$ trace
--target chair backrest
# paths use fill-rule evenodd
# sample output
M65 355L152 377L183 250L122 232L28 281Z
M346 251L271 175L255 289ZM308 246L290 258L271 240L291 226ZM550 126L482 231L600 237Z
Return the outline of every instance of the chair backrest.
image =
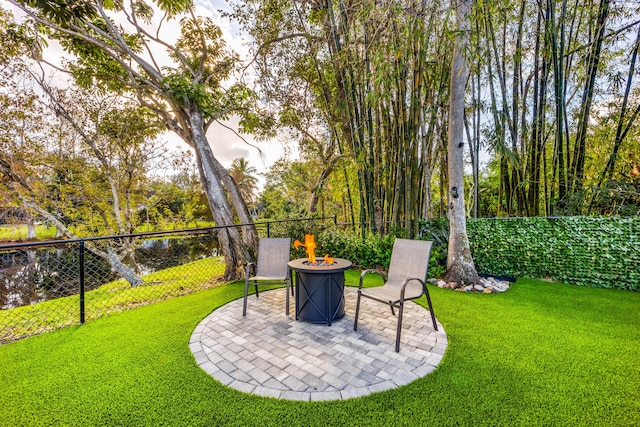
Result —
M426 279L430 254L430 250L433 242L429 241L402 239L396 239L394 243L388 274L387 284L394 286L401 286L403 281L408 278L417 278L423 281Z
M290 259L291 238L261 238L259 241L257 265L256 275L274 277L286 277L288 268L287 264Z

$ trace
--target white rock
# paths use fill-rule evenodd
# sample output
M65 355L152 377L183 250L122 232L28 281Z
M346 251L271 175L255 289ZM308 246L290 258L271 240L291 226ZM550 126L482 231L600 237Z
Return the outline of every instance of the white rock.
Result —
M495 290L499 292L504 292L509 289L509 284L506 282L498 282L494 287Z

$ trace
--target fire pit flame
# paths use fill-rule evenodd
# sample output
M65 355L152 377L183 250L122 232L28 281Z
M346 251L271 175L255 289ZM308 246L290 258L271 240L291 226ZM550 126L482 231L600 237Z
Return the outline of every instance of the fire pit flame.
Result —
M294 245L295 249L299 249L300 247L304 247L308 257L308 264L316 266L327 265L331 265L335 263L334 259L327 254L326 253L322 261L318 261L315 255L315 251L316 245L314 235L310 234L305 234L305 243L303 243L298 240L294 240Z

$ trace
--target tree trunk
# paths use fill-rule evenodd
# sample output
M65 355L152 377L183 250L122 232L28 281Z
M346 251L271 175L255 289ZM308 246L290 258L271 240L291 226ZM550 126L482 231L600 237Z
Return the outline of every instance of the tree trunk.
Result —
M242 224L254 224L246 204L241 194L237 185L228 172L219 162L216 158L212 156L215 168L222 180L224 187L226 188L236 213L241 223ZM242 234L246 248L250 255L246 260L248 263L256 260L255 252L258 245L258 235L255 226L242 226Z
M562 0L562 11L559 24L559 30L556 26L556 17L555 13L556 5L556 0L547 0L546 30L549 34L551 46L551 52L554 75L555 121L555 136L554 159L553 167L558 179L558 197L560 207L564 207L566 204L567 184L565 156L566 158L564 135L565 109L564 69L565 39L565 30L566 0ZM558 43L558 30L560 40Z
M29 240L35 240L37 236L36 233L34 218L30 213L31 212L26 211L25 214L25 220L27 224L27 234L26 239Z
M244 264L253 259L253 252L245 243L237 228L233 226L233 215L222 184L222 177L218 170L219 163L215 158L204 132L202 115L194 106L188 113L189 126L192 132L193 143L196 153L200 176L216 225L228 226L218 232L218 239L224 255L226 266L224 276L225 281L235 280L243 275Z
M446 281L457 282L459 286L474 283L478 280L478 276L471 253L466 227L463 174L464 170L464 106L465 90L468 73L465 56L465 52L468 42L468 35L469 27L468 18L472 4L472 0L463 0L458 3L456 11L456 19L460 34L455 42L451 72L450 87L450 104L448 138L449 213L449 220L450 230L447 261L447 272L444 277Z
M573 159L570 170L571 176L570 184L572 193L581 193L583 188L584 168L586 153L586 142L587 130L591 109L592 100L594 91L604 36L604 32L608 16L610 0L602 0L600 4L596 30L597 32L596 39L593 43L589 52L587 60L588 65L585 85L583 92L575 145L574 146Z
M107 252L98 249L93 245L85 241L85 248L96 255L104 259L110 264L111 268L123 278L129 282L132 287L139 286L145 282L137 275L135 271L125 264L121 262L120 258L115 251L110 247ZM35 203L28 200L22 196L18 196L24 205L24 206L37 212L56 227L56 229L70 239L81 239L74 234L56 217Z

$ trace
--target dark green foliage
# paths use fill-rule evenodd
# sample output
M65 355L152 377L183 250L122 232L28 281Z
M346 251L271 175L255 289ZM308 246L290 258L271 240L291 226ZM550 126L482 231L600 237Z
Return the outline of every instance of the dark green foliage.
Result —
M498 275L550 278L570 284L640 290L640 217L605 217L513 218L468 220L467 227L474 261L479 272Z
M304 242L305 234L310 234L317 235L328 226L333 226L333 218L323 219L316 219L310 218L301 220L291 219L276 221L267 221L268 225L268 237L289 237L293 240L297 239ZM261 236L266 237L267 232L266 224L256 223L256 226L260 228Z
M329 253L331 256L348 259L356 266L363 268L379 268L385 270L388 268L392 249L395 236L389 235L383 237L375 234L368 234L363 238L356 234L349 232L341 232L334 230L327 230L316 237L316 242L321 253Z
M314 221L299 221L293 222L271 223L269 236L274 237L289 237L303 241L305 234L313 234L317 245L316 256L323 256L328 253L332 257L348 259L356 266L360 268L376 268L384 270L388 269L394 242L396 238L405 238L404 232L400 230L395 233L390 233L384 236L377 234L368 234L363 238L358 232L338 230L331 224ZM444 258L446 254L446 245L438 245L438 241L430 234L424 234L422 240L434 240L429 264L428 277L440 277L445 271ZM307 257L303 247L297 250L292 249L292 258Z
M368 234L364 238L357 234L346 232L340 232L333 229L327 229L315 238L318 248L317 254L329 253L331 256L348 259L356 266L362 268L375 268L387 270L389 266L393 245L396 238L404 238L400 235L389 234L382 236L375 234ZM445 271L443 260L446 253L446 246L438 246L435 241L431 251L428 273L428 277L440 277Z

